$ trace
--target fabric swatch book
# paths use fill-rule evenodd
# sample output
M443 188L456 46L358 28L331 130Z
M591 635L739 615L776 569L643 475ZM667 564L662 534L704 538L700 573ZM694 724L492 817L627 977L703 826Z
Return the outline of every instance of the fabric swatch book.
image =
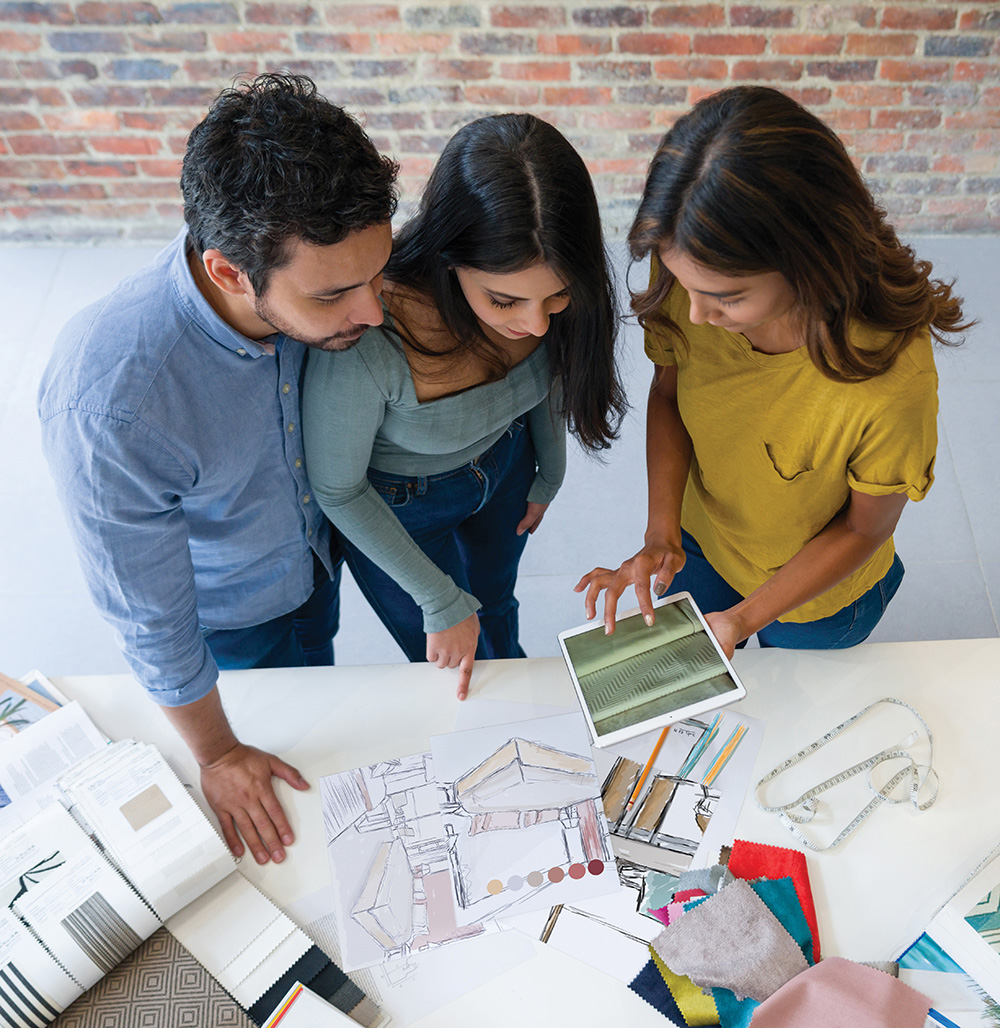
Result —
M61 717L79 723L85 714L59 708L0 746L0 765L14 782L25 778L25 767L56 769L51 781L32 780L10 809L0 854L0 1023L36 1028L50 1023L166 926L184 956L202 967L255 1024L263 1023L297 980L365 1026L380 1019L378 1009L306 935L238 872L230 852L156 748L129 740L103 745L95 728L89 735L88 754L68 767L66 753L57 754L51 739L61 739ZM118 973L103 991L116 990L117 1002L137 1002L150 977ZM189 970L179 974L166 997L181 996L185 982L213 1004L218 997L204 982L195 986ZM243 1023L238 1019L213 1021L206 1012L188 1023ZM16 745L18 761L5 761L6 747ZM103 1023L81 1017L65 1023Z

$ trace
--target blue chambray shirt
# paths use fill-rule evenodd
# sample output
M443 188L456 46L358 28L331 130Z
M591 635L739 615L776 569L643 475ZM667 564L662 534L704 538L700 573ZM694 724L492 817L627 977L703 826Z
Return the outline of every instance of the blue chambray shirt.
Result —
M185 254L184 231L147 266L123 281L111 294L75 315L60 333L39 389L43 447L92 597L115 633L135 676L159 705L175 706L197 701L216 685L217 669L200 629L246 628L292 611L307 599L313 587L313 548L330 571L330 527L309 491L301 439L299 392L306 347L278 334L273 354L224 323L195 286Z

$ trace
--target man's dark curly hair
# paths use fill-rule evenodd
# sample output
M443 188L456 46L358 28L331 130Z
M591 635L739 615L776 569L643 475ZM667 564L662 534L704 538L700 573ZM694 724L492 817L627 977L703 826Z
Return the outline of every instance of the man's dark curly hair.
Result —
M269 275L289 260L289 242L299 238L316 245L339 244L350 232L388 222L396 209L396 163L379 153L358 123L340 107L323 98L308 77L269 73L222 92L189 137L181 175L185 219L197 253L214 248L247 274L258 297L266 291Z

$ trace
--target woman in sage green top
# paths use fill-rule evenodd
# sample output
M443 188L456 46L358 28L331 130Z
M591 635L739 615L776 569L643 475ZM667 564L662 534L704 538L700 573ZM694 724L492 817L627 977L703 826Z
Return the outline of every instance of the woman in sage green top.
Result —
M461 129L445 148L427 184L418 213L400 232L384 278L385 324L368 330L351 349L311 353L305 380L303 415L307 465L314 495L344 538L347 560L356 581L408 658L460 669L458 696L466 696L474 657L520 657L514 588L520 554L558 490L564 473L567 425L587 449L604 449L615 437L625 402L615 374L616 311L592 184L580 156L557 130L529 114L483 117Z

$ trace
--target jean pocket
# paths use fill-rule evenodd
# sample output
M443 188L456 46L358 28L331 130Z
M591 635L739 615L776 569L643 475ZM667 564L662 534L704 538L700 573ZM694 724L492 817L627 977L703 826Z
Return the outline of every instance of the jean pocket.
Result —
M378 476L369 475L369 481L372 486L379 494L387 505L391 507L400 507L405 505L409 502L413 492L408 481L399 479L393 480L385 479Z

